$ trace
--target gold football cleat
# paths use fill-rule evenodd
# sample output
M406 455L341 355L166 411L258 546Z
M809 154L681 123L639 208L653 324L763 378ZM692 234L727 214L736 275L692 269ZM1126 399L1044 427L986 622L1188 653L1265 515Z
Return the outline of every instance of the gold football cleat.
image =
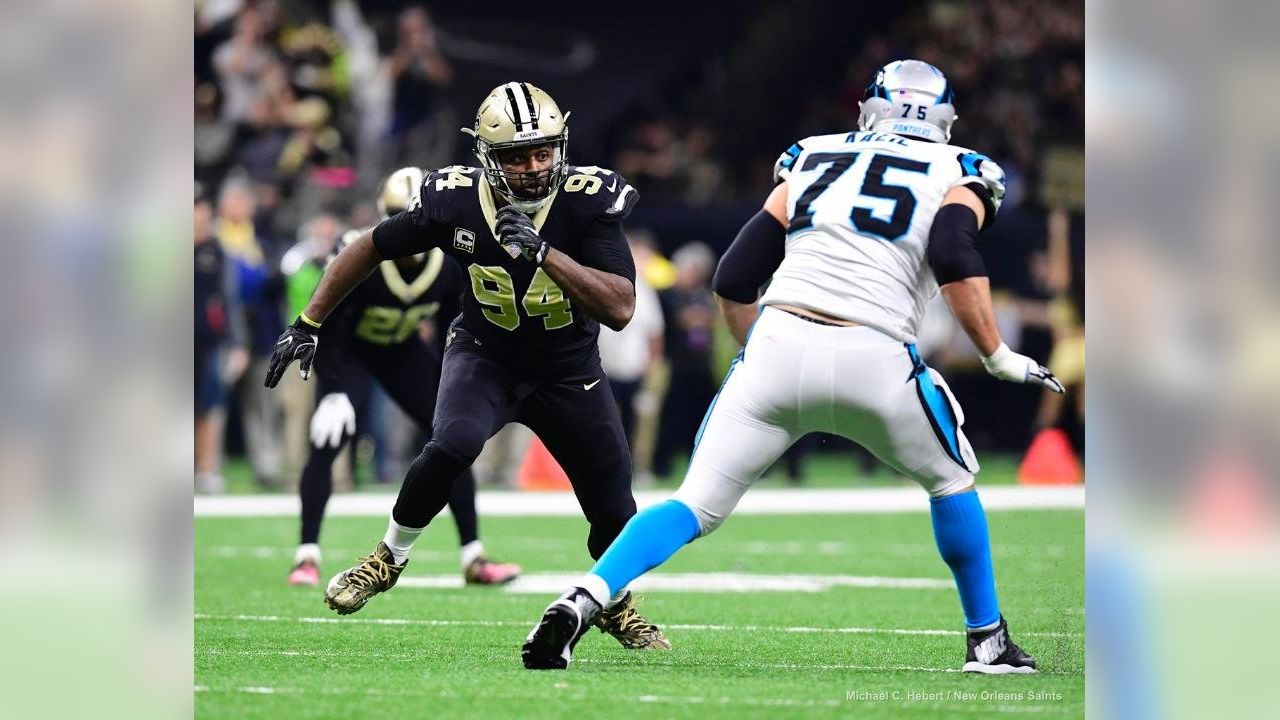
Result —
M370 598L393 587L408 561L396 565L391 552L385 543L379 542L373 553L360 559L357 565L336 575L329 581L325 594L325 600L329 607L341 615L354 613L363 607Z
M600 612L591 623L601 630L615 637L623 647L630 649L656 649L669 650L672 646L657 626L651 623L638 613L632 593L628 591L618 603Z

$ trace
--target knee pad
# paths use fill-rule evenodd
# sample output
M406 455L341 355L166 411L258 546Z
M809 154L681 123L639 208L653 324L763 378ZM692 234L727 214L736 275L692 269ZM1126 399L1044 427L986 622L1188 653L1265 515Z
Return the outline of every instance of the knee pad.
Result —
M410 464L406 474L406 482L414 480L424 472L435 472L452 480L470 467L470 462L458 456L433 439L426 443L422 450Z
M455 421L437 425L434 429L431 442L437 445L455 458L464 462L469 466L479 455L488 439L486 430L475 423L466 421Z
M451 493L454 481L471 464L457 458L432 440L411 463L392 511L392 516L395 521L407 527L425 527L445 506Z

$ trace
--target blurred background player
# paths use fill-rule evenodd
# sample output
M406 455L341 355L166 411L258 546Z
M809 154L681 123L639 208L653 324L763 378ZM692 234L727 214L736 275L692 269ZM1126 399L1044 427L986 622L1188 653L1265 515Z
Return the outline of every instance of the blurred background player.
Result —
M591 557L598 557L635 512L629 449L597 348L599 323L621 330L633 317L635 268L621 223L636 205L637 193L620 175L602 168L570 166L567 159L567 116L547 93L529 83L509 82L494 88L482 102L469 129L481 167L450 166L430 174L410 206L349 243L331 263L305 312L279 337L265 384L273 387L295 358L307 376L322 328L339 302L384 261L440 250L457 260L470 277L461 314L448 331L433 435L406 475L382 541L356 566L332 578L325 599L339 615L358 611L372 597L395 586L413 544L444 506L457 477L470 467L487 439L513 419L533 429L565 471L590 527L587 544ZM671 648L661 631L638 614L630 591L620 587L593 621L627 648Z
M529 669L565 669L578 638L613 592L672 557L684 544L718 529L748 489L784 451L807 432L829 432L857 442L928 491L936 547L954 575L966 622L967 650L963 671L988 674L1035 673L1036 661L1012 641L997 600L986 518L973 483L979 466L961 427L964 416L939 373L926 365L915 345L927 301L939 291L982 357L983 367L998 380L1038 385L1062 394L1063 386L1044 366L1006 346L996 325L985 266L976 246L979 230L992 222L1005 192L1003 170L984 155L949 144L955 116L954 94L942 72L927 63L908 59L884 65L867 87L856 132L809 137L792 145L775 163L776 186L760 211L743 228L717 268L714 286L726 322L743 348L706 415L685 480L673 498L639 513L584 578L549 606L522 648L523 663Z
M301 477L301 539L288 580L291 585L318 586L321 555L318 539L326 505L333 489L333 462L356 431L356 408L364 404L374 379L425 432L430 434L440 376L444 334L436 330L436 318L452 318L458 313L464 280L460 268L438 249L380 263L375 272L353 290L327 320L315 358L319 400L310 425L311 452ZM474 477L468 469L457 476L448 503L459 534L462 570L467 584L500 584L512 580L522 571L518 565L490 562L479 539ZM415 201L424 176L420 168L411 167L399 169L384 182L378 204L384 218L402 211Z
M712 372L713 332L716 316L710 282L716 261L714 253L702 242L693 242L683 246L673 254L671 261L676 269L675 284L659 293L663 315L667 318L665 325L664 347L670 370L669 381L660 416L658 433L652 461L652 472L664 478L671 475L674 455L686 456L693 449L693 441L716 387Z
M615 400L619 408L623 427L634 459L637 450L636 433L637 400L643 384L654 365L662 359L664 320L658 294L640 273L634 233L628 233L628 244L637 267L635 283L636 304L633 316L627 326L618 331L602 326L598 342L602 367L608 376Z
M264 237L257 215L258 200L251 182L247 178L233 177L223 183L218 200L218 213L215 230L220 248L235 277L235 287L245 320L248 366L240 383L236 399L243 431L244 448L258 485L264 488L279 487L283 460L282 408L280 399L251 380L243 380L265 370L272 350L274 326L278 326L281 316L279 305L280 285L262 242Z

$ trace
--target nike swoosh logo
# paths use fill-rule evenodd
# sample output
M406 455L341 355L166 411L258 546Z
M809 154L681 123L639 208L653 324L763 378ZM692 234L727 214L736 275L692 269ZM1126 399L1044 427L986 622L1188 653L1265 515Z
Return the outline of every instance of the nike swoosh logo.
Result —
M293 339L291 336L287 336L278 342L277 345L284 345L287 347L292 344Z
M617 184L617 180L618 179L614 178L611 183L608 187L607 190L612 193L615 189Z
M589 391L601 381L598 379L588 384L584 384L583 387L584 391Z

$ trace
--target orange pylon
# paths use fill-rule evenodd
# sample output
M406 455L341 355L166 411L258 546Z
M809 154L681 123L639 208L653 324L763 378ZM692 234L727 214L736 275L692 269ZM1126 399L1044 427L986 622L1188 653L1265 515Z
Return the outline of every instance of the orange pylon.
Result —
M547 491L551 490L555 491L572 489L566 474L552 456L540 439L535 436L530 443L517 475L517 486L523 490Z
M1035 436L1019 468L1018 477L1020 483L1028 485L1065 485L1081 483L1083 479L1083 471L1066 435L1062 430L1050 428L1042 431Z

